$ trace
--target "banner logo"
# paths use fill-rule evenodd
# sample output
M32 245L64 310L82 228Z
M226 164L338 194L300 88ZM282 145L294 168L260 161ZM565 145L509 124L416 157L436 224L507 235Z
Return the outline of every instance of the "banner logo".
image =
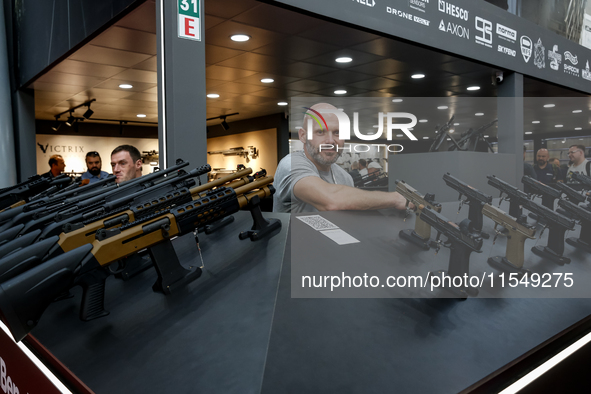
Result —
M578 64L578 60L577 56L572 54L570 51L565 51L564 54L565 59L572 63L570 64L576 65Z
M558 70L561 62L562 60L562 56L558 51L558 45L554 45L552 51L548 51L548 57L550 61L550 67L554 70Z
M586 64L586 68L582 70L582 78L583 78L587 80L591 81L591 71L589 66L589 62L587 60Z
M545 48L542 44L540 37L534 46L534 64L540 69L545 68Z
M517 38L517 34L516 30L512 29L501 24L497 23L496 26L496 32L499 37L503 38L511 42L515 42Z
M522 36L520 41L521 47L521 52L525 62L528 63L532 53L533 44L531 39L530 38L526 36Z
M450 22L448 22L446 26L445 22L442 19L439 25L439 30L455 35L461 38L469 39L469 29L468 29L463 26Z
M475 36L476 42L480 44L488 47L492 47L492 23L487 20L477 16L475 19L475 26L476 30L482 34Z
M353 112L353 131L356 137L362 140L368 141L380 138L384 129L384 116L386 119L386 132L388 140L393 140L393 130L401 130L410 140L417 141L417 137L409 130L417 124L417 120L416 116L410 113L396 112L378 113L378 131L374 134L362 134L359 130L359 116L358 112ZM313 139L313 131L314 121L320 126L320 130L328 130L328 126L323 114L331 114L337 116L339 131L339 140L349 140L351 137L351 125L350 118L343 111L331 109L321 109L315 110L308 107L303 107L309 111L305 113L311 117L307 122L307 133L308 139ZM401 118L410 120L410 123L393 123L393 119L401 119Z

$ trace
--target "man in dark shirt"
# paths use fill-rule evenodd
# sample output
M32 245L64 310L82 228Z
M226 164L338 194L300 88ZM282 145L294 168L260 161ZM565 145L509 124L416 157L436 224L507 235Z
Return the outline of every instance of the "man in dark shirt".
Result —
M536 157L536 164L534 167L537 176L537 180L545 184L554 183L561 180L559 171L556 170L553 165L548 163L549 157L549 153L547 149L543 148L538 150Z

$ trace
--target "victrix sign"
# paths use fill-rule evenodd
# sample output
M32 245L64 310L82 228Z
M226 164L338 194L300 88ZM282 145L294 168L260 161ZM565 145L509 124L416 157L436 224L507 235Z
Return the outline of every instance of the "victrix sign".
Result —
M378 115L378 131L374 134L362 134L359 130L359 112L353 112L353 131L355 136L361 140L367 141L376 140L382 136L384 129L384 117L386 120L386 128L387 140L392 140L393 130L400 130L411 140L415 141L419 140L408 130L417 124L417 120L416 116L410 113L400 112L390 112L386 113L380 112ZM321 130L328 129L327 124L323 115L330 114L337 116L339 127L339 140L349 140L351 137L351 125L350 118L343 111L332 109L314 109L307 107L303 107L309 111L307 113L310 117L307 123L307 133L308 139L313 139L313 131L314 121L319 125ZM410 123L393 123L393 119L402 119L409 119Z

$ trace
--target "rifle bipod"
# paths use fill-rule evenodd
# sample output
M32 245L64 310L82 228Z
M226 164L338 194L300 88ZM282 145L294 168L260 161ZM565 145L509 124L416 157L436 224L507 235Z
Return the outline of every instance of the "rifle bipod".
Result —
M246 207L250 212L254 223L250 230L241 232L238 237L242 240L249 238L253 241L260 240L275 230L281 228L281 221L278 219L274 219L266 220L263 216L260 207L261 200L260 200L259 196L255 195L249 201Z

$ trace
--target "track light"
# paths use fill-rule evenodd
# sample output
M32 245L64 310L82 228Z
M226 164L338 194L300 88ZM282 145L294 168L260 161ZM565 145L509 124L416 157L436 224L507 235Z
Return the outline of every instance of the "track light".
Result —
M87 111L83 114L83 117L86 119L88 119L93 115L94 111L90 109L90 104L89 107Z
M220 125L226 132L230 127L230 126L226 121L226 119L228 116L239 115L239 113L232 113L230 114L222 115L214 117L208 118L205 120L208 121L216 119L221 119L222 121Z
M230 128L229 124L226 122L226 118L227 117L223 116L219 118L223 119L222 120L221 124L222 128L226 131Z
M62 124L58 119L59 119L59 116L55 116L55 122L51 129L56 132L58 131Z
M70 111L70 115L65 123L67 126L71 127L74 123L76 119L72 114Z

